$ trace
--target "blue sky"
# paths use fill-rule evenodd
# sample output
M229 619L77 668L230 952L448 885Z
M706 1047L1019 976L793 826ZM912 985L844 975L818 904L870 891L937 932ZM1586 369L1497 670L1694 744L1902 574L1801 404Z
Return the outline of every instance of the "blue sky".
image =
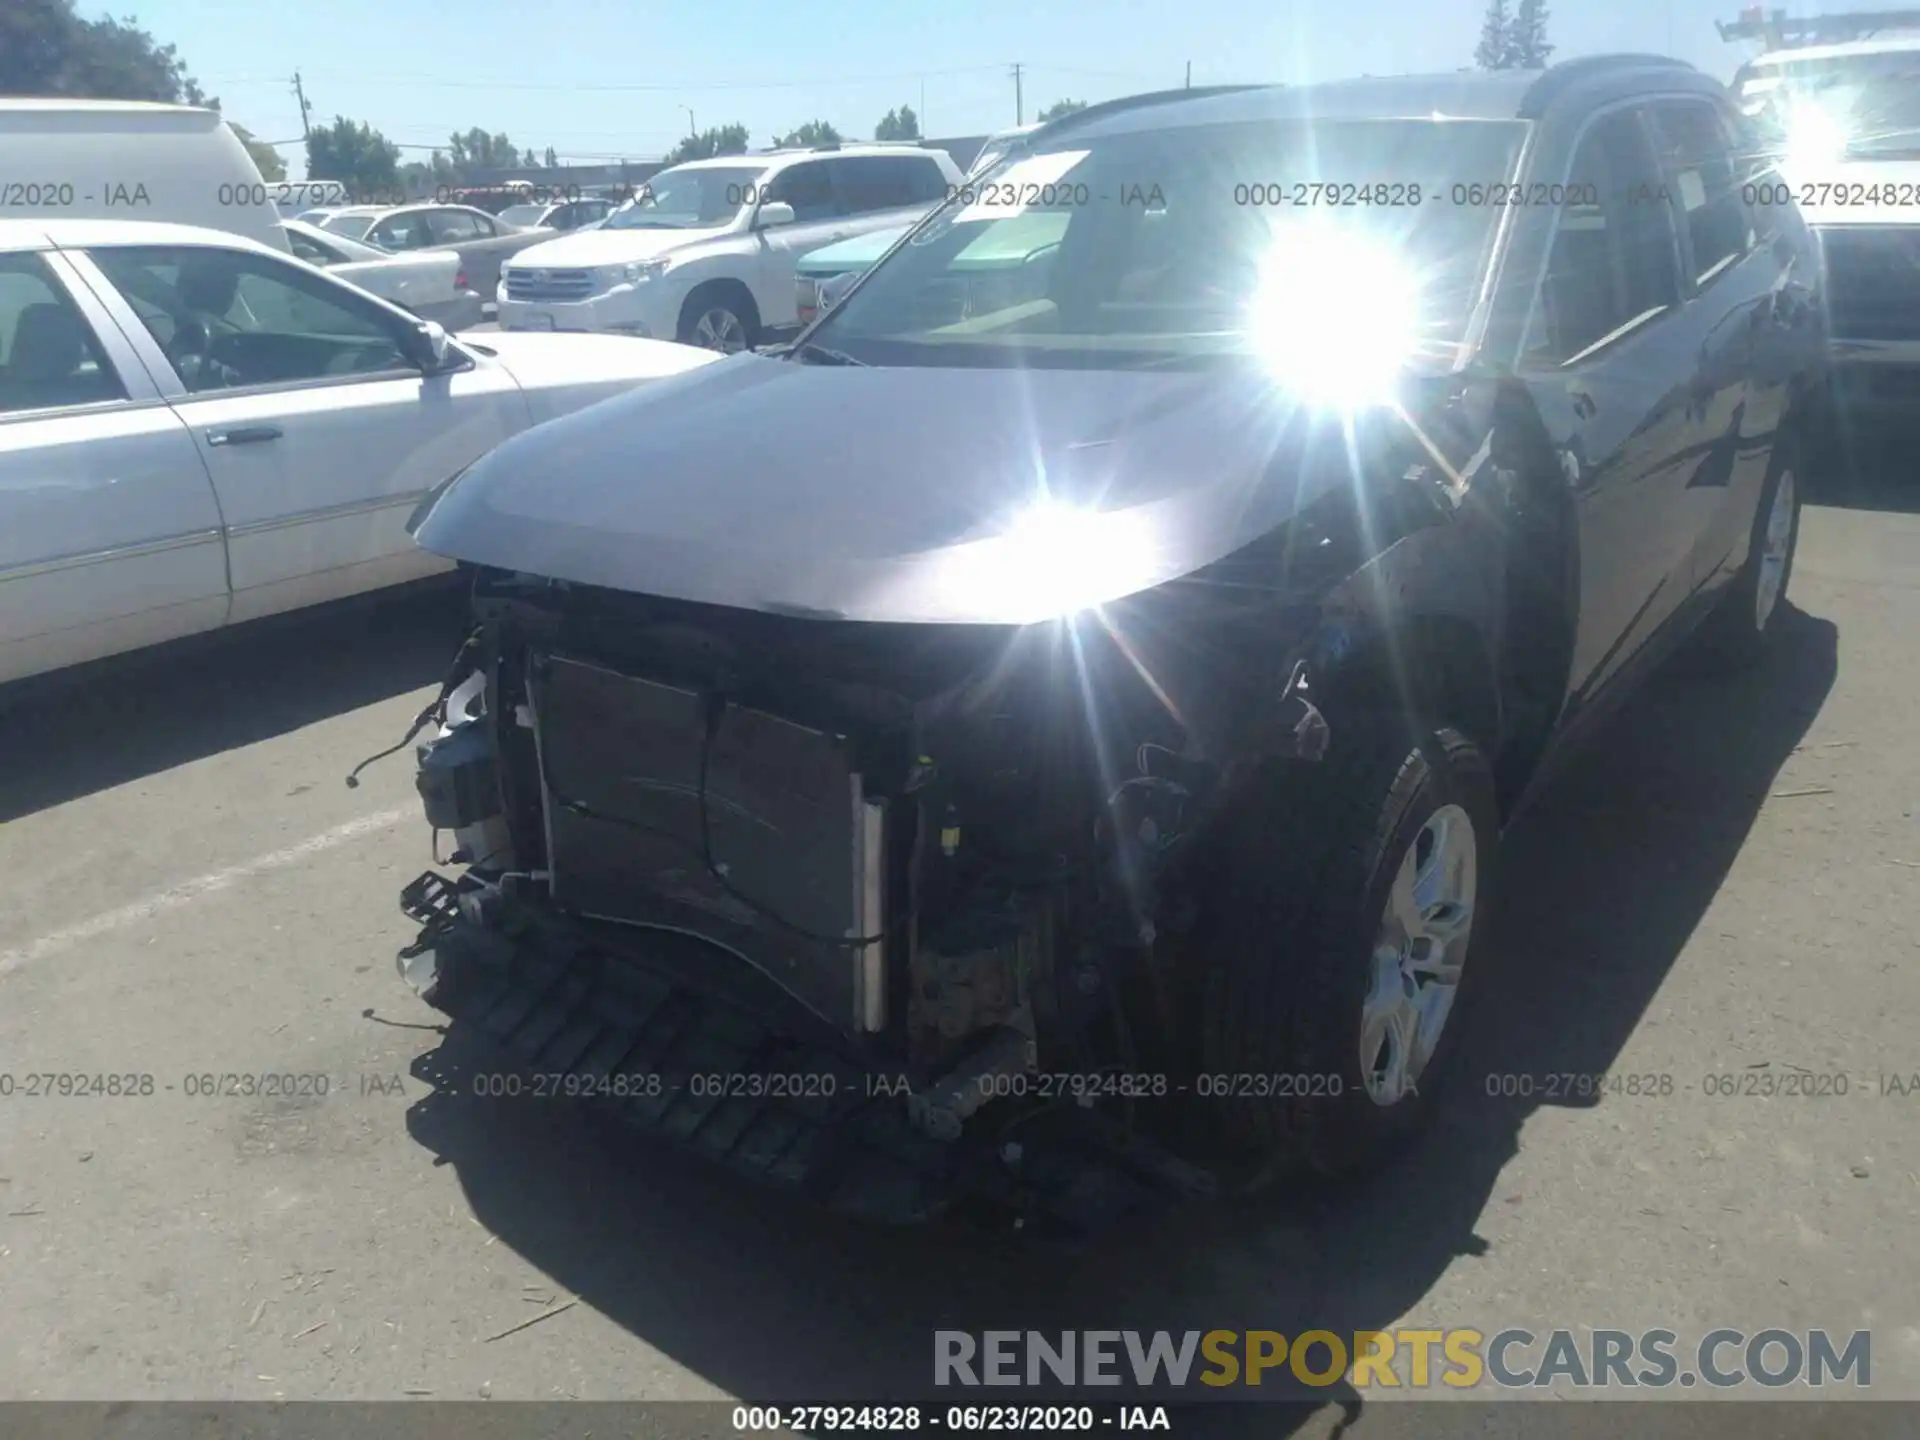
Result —
M1023 64L1026 116L1063 95L1088 101L1182 83L1189 59L1195 84L1446 70L1470 64L1484 0L1314 0L1290 5L1204 0L1148 5L1116 0L982 0L938 7L839 0L622 6L577 0L462 0L430 7L415 0L334 0L318 5L267 6L256 0L138 0L127 6L160 41L173 43L228 116L269 141L301 134L289 77L301 72L317 123L338 113L369 122L401 145L429 146L475 124L573 158L653 158L688 130L689 107L699 128L734 121L747 125L753 145L816 116L863 136L891 106L912 104L933 136L973 135L1015 123L1013 61ZM1550 7L1549 34L1560 58L1611 49L1674 53L1725 79L1747 48L1721 43L1711 22L1733 18L1741 0L1589 0ZM303 174L304 153L298 144L282 147L293 178Z

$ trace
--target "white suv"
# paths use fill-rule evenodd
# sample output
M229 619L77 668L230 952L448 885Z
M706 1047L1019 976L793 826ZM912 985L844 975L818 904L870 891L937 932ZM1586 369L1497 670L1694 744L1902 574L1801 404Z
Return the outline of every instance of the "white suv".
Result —
M899 226L940 202L965 178L946 151L909 146L868 144L716 157L672 167L653 176L637 197L591 231L571 234L520 251L505 268L497 299L502 330L611 331L734 351L753 345L763 331L795 323L795 265L799 256L839 240Z

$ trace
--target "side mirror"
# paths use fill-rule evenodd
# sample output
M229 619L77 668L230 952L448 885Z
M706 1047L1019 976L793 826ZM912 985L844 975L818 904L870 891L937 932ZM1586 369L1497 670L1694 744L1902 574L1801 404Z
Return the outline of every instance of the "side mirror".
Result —
M792 224L796 218L793 207L788 202L768 201L760 205L754 222L755 228L763 229Z
M436 374L445 367L449 351L449 336L440 323L422 319L407 329L404 335L403 349L407 359L426 374Z

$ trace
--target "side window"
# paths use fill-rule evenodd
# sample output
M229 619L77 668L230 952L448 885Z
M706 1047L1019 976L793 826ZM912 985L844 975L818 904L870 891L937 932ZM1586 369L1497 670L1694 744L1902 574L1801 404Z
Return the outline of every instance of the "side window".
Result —
M904 157L902 163L909 168L909 186L913 198L907 203L924 204L937 203L945 198L948 181L938 162L930 156Z
M432 243L427 230L425 212L415 211L390 217L375 224L366 236L369 242L391 251L400 251L421 248Z
M1524 358L1531 364L1563 364L1631 325L1679 303L1680 287L1675 252L1673 211L1638 112L1621 110L1603 117L1582 138L1569 174L1569 189L1582 203L1569 203L1560 211L1537 303L1529 324Z
M1664 180L1685 217L1696 282L1704 282L1750 249L1754 237L1740 193L1740 178L1734 158L1734 143L1716 107L1707 101L1668 101L1651 106L1652 129Z
M843 213L857 214L914 205L918 200L910 161L905 157L883 156L853 156L829 162L833 183Z
M0 415L14 412L92 404L125 398L125 392L87 323L37 254L0 255Z
M442 245L460 243L482 238L492 232L481 230L479 217L468 211L448 209L426 212L426 220L432 236L432 243Z
M810 161L795 164L780 172L766 187L763 199L791 204L797 221L828 219L839 213L826 161Z
M167 353L188 389L195 394L247 386L293 383L413 368L400 350L397 330L385 313L367 304L347 288L267 257L215 247L108 247L89 253Z
M291 251L297 257L317 266L324 266L334 263L337 258L334 252L308 236L288 229L285 233Z
M1745 115L1727 115L1726 119L1734 138L1735 177L1751 224L1759 240L1771 239L1780 233L1792 207L1791 191L1778 174L1777 157L1769 153L1753 120Z

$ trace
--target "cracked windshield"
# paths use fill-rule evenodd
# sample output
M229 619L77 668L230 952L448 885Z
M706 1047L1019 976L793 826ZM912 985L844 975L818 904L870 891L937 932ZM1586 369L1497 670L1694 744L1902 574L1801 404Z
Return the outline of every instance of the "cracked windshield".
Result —
M907 11L849 1L710 9L338 4L277 11L220 0L0 0L0 1440L292 1440L369 1440L1163 1432L1196 1437L1910 1436L1920 1432L1919 763L1903 723L1920 702L1920 13L1698 0L1370 0Z

